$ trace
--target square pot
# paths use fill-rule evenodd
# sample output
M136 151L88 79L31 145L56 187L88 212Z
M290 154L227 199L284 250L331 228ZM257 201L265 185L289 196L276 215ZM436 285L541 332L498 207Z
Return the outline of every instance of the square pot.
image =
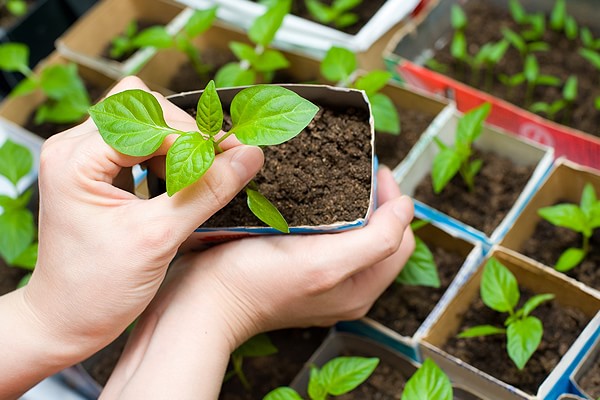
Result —
M540 186L520 215L516 219L501 243L504 247L526 254L530 254L527 243L528 239L533 236L537 229L548 232L543 226L537 227L543 220L537 213L538 209L564 202L579 204L582 191L587 182L592 184L596 192L600 194L600 171L578 165L563 158L559 158L556 162L550 173ZM588 279L594 278L582 271L581 276L586 282L576 281L578 266L573 269L566 278L574 281L574 284L581 286L582 290L588 291L600 298L600 285L593 287ZM539 259L535 260L552 267L559 257L556 257L553 261ZM557 233L556 240L565 236L561 233ZM544 251L544 253L549 255L548 251Z
M600 330L595 331L595 339L587 351L582 356L571 375L571 382L576 393L587 400L594 400L598 398L598 387L596 387L596 393L592 393L586 385L586 380L594 377L598 378L598 375L594 375L594 367L596 372L600 363ZM593 336L589 339L592 340Z
M512 207L489 236L464 222L451 217L422 202L415 200L415 208L417 213L427 220L438 221L450 230L454 231L462 237L469 238L486 243L488 247L492 244L499 242L538 186L552 164L553 156L553 150L528 140L520 138L484 124L483 132L475 143L473 148L491 152L511 160L517 165L534 166L535 168L531 177ZM402 192L412 196L423 179L431 173L433 160L439 151L437 144L431 140L415 161L402 170L403 174L397 177ZM453 145L459 116L455 114L440 130L438 137L444 144Z
M106 75L117 79L125 75L134 73L142 67L157 50L153 48L146 48L138 50L130 57L122 63L108 58L103 54L113 39L124 32L128 24L133 20L146 20L164 25L169 33L174 34L180 31L194 11L184 10L181 6L162 0L101 0L62 36L56 42L56 48L64 57L80 64L99 71Z
M489 256L494 257L509 269L517 279L520 291L525 288L535 293L551 293L555 295L555 301L563 307L571 307L586 316L590 321L538 388L535 396L527 393L492 376L441 349L459 331L463 317L473 302L479 298L479 289L484 263L480 267L445 308L421 343L422 356L431 358L443 368L454 371L460 382L492 399L535 399L539 398L554 400L564 392L563 386L571 371L573 359L585 348L590 336L600 327L600 300L592 295L581 290L571 282L566 280L557 272L533 263L513 251L495 246ZM490 354L491 361L495 355ZM545 327L549 326L546 320Z

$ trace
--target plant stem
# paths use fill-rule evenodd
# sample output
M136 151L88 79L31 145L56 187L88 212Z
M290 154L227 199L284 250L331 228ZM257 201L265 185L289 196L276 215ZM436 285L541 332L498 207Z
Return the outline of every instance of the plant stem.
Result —
M587 254L589 250L589 241L590 237L585 235L583 235L583 242L582 249L586 255L588 255Z
M525 100L525 108L529 108L530 105L532 101L533 93L535 87L535 83L527 82L527 86Z
M249 392L251 390L251 386L244 373L242 368L243 362L243 357L233 357L233 364L234 370L240 381L245 389L245 390Z

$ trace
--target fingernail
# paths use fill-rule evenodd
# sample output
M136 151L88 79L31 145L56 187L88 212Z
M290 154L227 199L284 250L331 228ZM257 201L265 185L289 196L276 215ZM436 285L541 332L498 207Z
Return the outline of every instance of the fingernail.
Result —
M407 225L410 223L413 217L413 204L412 200L409 196L403 195L396 201L393 207L393 211L395 215L399 218L402 224Z
M240 146L235 148L235 152L230 161L231 166L242 182L247 182L252 179L262 164L263 160L263 154L260 148L253 146Z

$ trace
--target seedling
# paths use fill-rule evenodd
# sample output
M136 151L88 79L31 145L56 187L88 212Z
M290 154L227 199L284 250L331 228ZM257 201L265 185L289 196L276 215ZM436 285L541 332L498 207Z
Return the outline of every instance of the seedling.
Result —
M32 213L27 207L32 195L32 189L20 191L18 186L22 180L31 170L33 166L33 158L28 148L10 140L6 140L0 148L0 177L12 185L14 196L0 195L0 206L2 214L0 214L0 255L8 265L32 271L36 264L38 244L36 238L37 231ZM18 286L24 285L30 279L28 274Z
M470 191L474 191L474 178L480 170L482 166L482 159L470 160L473 152L472 145L477 138L481 135L483 128L483 123L491 111L491 104L485 103L480 106L471 110L463 115L458 122L454 147L450 147L437 138L434 139L440 149L433 162L432 173L432 181L435 194L439 194L458 172Z
M308 395L310 400L324 400L332 396L340 396L353 390L369 378L369 376L373 373L379 362L379 358L349 357L338 357L329 361L320 369L313 365L310 370L310 376L308 386ZM262 400L303 400L299 393L289 387L280 387L268 393Z
M422 400L426 399L449 400L453 400L453 391L451 383L446 374L430 359L426 359L423 364L411 378L407 381L402 394L401 400Z
M578 28L576 20L572 16L568 15L566 8L566 0L557 0L551 13L550 18L550 27L555 31L560 32L564 31L567 38L571 40L575 39L578 35Z
M0 0L0 9L5 8L11 14L18 17L24 15L27 11L27 3L23 0Z
M520 294L517 281L513 274L502 264L494 258L490 258L484 268L480 288L480 293L483 303L488 307L500 313L509 313L504 323L504 327L498 327L491 325L482 325L469 328L460 333L457 337L462 338L480 337L498 334L506 335L507 341L507 351L510 358L521 371L540 344L543 334L543 325L539 319L530 315L537 307L543 303L554 299L554 294L542 294L536 295L527 300L521 309L515 310L520 298Z
M537 113L545 113L549 119L554 120L557 114L564 109L568 109L572 108L573 104L577 97L578 88L577 85L577 77L573 75L567 79L562 92L563 97L549 104L544 102L537 102L531 105L530 111Z
M337 86L354 88L365 91L370 102L375 124L375 129L380 132L398 135L401 129L400 122L397 110L391 99L380 91L387 83L392 78L392 74L386 71L375 70L359 77L356 76L358 66L358 62L354 53L344 48L333 46L327 53L321 63L320 69L323 76L330 81L336 82Z
M579 54L591 64L599 71L600 71L600 55L597 51L585 48L579 50Z
M511 45L519 51L520 55L524 58L530 53L537 52L544 52L549 50L550 46L546 43L541 41L529 43L517 33L506 27L502 27L502 32L504 39L508 41Z
M243 370L243 361L248 358L263 357L275 354L279 351L266 334L259 334L250 339L235 350L231 355L230 362L232 369L225 376L224 380L225 382L236 376L247 391L251 391L251 384L248 380Z
M523 72L510 76L501 75L499 78L501 82L509 86L517 86L526 83L525 104L529 106L531 104L535 88L540 85L553 86L558 86L562 83L559 78L551 75L540 74L539 65L536 58L533 54L528 54L525 59Z
M582 27L580 31L580 38L584 47L589 49L592 50L600 50L600 37L599 39L595 39L590 29L586 27Z
M282 53L269 47L282 24L285 16L289 13L291 6L291 0L281 0L270 5L266 12L255 20L248 32L248 36L255 47L239 42L232 42L229 47L240 61L226 64L216 73L215 80L218 87L227 87L251 85L259 82L268 84L272 81L275 71L289 67L289 62Z
M38 125L44 122L61 123L68 123L80 121L87 113L87 109L90 104L90 99L84 84L78 74L76 65L71 63L64 65L59 64L46 66L37 75L29 67L29 49L26 45L19 43L9 43L0 45L0 70L11 72L19 72L26 77L11 91L10 96L20 96L28 94L40 89L47 97L47 101L38 108L35 115L35 121Z
M362 0L333 0L331 7L318 0L304 0L306 7L311 15L315 20L324 24L332 24L338 28L344 28L353 25L358 21L359 17L356 13L350 12L355 8L362 3Z
M441 286L436 264L432 253L424 241L415 234L415 249L399 275L395 280L398 284L417 286L422 286L438 288ZM412 232L416 232L420 228L428 224L428 221L414 221L411 225Z
M454 30L454 33L450 49L451 55L458 60L468 64L470 60L468 55L465 31L467 24L467 18L463 10L457 5L453 5L451 9L451 23Z
M112 95L88 110L105 142L121 153L133 156L149 156L157 150L168 135L180 135L168 151L166 159L166 180L167 194L171 196L200 179L209 169L215 158L215 153L223 152L219 146L228 136L235 135L240 142L248 145L263 146L280 144L298 135L316 115L318 107L289 90L278 86L260 85L244 89L236 95L231 104L230 110L233 127L227 132L220 136L223 119L223 110L214 82L210 81L199 99L196 118L198 131L183 132L168 126L165 122L160 104L150 93L140 90L130 90ZM261 221L282 232L289 232L288 224L273 204L257 191L255 183L251 181L245 188L248 199L248 207Z
M204 10L197 10L186 23L182 31L173 36L167 31L166 27L157 25L138 32L137 25L133 20L128 26L124 34L114 39L112 45L110 52L111 57L118 59L140 48L152 47L160 49L174 48L185 53L199 75L204 76L211 68L203 63L199 52L192 42L195 38L199 36L211 27L216 17L217 6Z
M505 40L501 40L496 43L487 43L481 47L478 53L472 58L471 65L474 71L473 78L474 82L478 83L481 69L486 68L485 85L486 90L490 90L493 82L493 74L495 66L501 61L509 46L509 42Z
M579 206L567 203L542 208L538 210L538 214L553 225L567 228L582 234L583 242L581 248L570 248L563 252L555 265L555 269L562 272L566 272L572 269L581 263L589 252L589 242L594 230L600 227L600 201L597 200L596 193L591 183L587 183L582 192Z

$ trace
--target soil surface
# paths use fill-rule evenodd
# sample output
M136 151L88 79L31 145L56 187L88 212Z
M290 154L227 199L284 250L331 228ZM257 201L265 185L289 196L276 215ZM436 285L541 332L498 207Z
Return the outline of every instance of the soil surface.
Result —
M96 382L103 386L106 384L116 365L124 349L129 335L125 333L120 336L113 342L103 349L86 360L81 363L84 368Z
M13 24L17 21L23 17L17 17L13 15L8 11L4 5L4 2L2 2L2 6L0 6L0 28L7 30L11 28ZM37 0L26 0L28 13L32 8Z
M134 50L124 54L120 57L116 58L111 56L112 42L109 42L101 54L102 57L110 59L119 62L124 62L138 50ZM140 20L135 20L137 27L137 32L138 34L144 30L154 26L161 26L164 25L156 21L142 19ZM122 31L118 36L124 35L126 31Z
M600 358L597 357L595 362L591 368L584 374L579 383L581 388L585 390L585 392L593 398L600 398Z
M434 256L441 282L441 288L401 285L393 282L375 303L367 315L370 317L404 336L412 336L424 321L443 295L464 262L464 257L458 254L426 242Z
M362 1L362 3L351 10L351 12L358 15L358 21L354 24L341 29L336 28L333 24L327 25L350 34L355 34L360 31L377 12L387 0L370 0L368 1ZM306 7L304 0L294 0L292 3L291 13L295 15L315 22L320 23L313 18ZM330 7L334 0L321 0L322 3ZM256 0L251 0L256 2Z
M376 132L375 147L379 162L387 166L393 170L406 156L435 118L429 114L418 112L420 111L404 108L397 108L400 119L401 131L399 135Z
M450 338L442 348L447 352L491 375L532 395L536 393L539 386L557 364L590 320L580 310L561 306L555 301L550 301L539 306L532 314L541 320L544 328L544 334L541 344L526 365L524 371L519 371L507 354L506 349L506 339L504 335L497 335L467 339ZM489 324L501 327L508 314L501 314L485 306L479 297L463 317L461 326L456 334L470 327L478 325ZM533 293L527 290L521 290L520 308Z
M561 254L569 247L582 247L582 235L567 228L557 227L544 220L540 220L536 227L532 236L523 243L521 252L526 255L549 266L553 267ZM581 264L566 273L569 276L593 288L600 290L600 231L596 230L590 240L590 251ZM568 201L562 201L559 203L565 203ZM547 245L552 242L552 246Z
M571 74L578 77L578 99L572 106L558 113L554 119L557 122L596 135L600 135L600 113L595 109L594 99L600 95L600 75L593 65L578 53L583 46L579 38L572 40L567 39L563 33L557 33L549 28L548 18L546 18L547 29L542 41L549 44L551 51L534 53L540 66L540 74L557 76L564 83ZM523 84L513 89L508 88L501 83L498 77L502 74L511 76L524 70L524 60L516 49L512 47L508 50L501 61L493 70L493 81L486 83L483 71L480 78L461 62L454 60L450 52L449 43L435 54L434 58L448 67L443 73L456 79L527 109L533 103L541 101L549 104L562 98L562 87L540 86L536 88L531 101L526 100L526 85ZM527 30L527 26L521 27L514 22L507 11L507 6L503 9L495 7L487 2L471 1L464 7L468 21L466 32L468 51L470 55L476 54L484 43L497 42L502 39L501 27L507 27L518 33ZM543 112L538 114L547 117Z
M269 392L277 387L289 385L324 339L330 329L324 328L311 328L309 329L287 329L268 333L269 338L279 350L275 355L245 359L243 369L253 389L249 392L245 390L237 377L232 378L223 385L219 400L252 400L261 399Z
M414 197L432 207L483 232L489 236L500 223L512 207L534 171L535 166L517 166L510 160L494 153L476 150L473 159L483 159L483 166L475 179L475 189L470 193L458 173L448 184L440 194L436 195L433 191L430 174L426 176L416 188Z

